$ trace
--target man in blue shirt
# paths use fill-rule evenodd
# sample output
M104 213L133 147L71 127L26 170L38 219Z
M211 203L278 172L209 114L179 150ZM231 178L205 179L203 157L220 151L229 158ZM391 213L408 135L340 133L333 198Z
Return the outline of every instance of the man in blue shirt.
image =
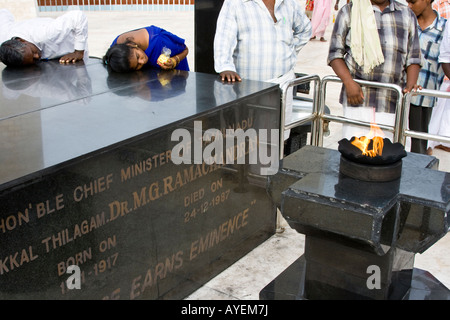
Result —
M407 0L409 6L417 17L419 38L423 59L423 65L420 71L418 79L418 85L425 89L435 90L439 90L444 77L444 73L442 68L438 61L440 49L446 22L446 19L439 16L438 12L432 9L432 4L433 0ZM409 116L409 128L415 131L428 132L428 126L433 108L436 102L436 98L422 95L412 97ZM427 148L427 140L411 138L411 152L426 154Z

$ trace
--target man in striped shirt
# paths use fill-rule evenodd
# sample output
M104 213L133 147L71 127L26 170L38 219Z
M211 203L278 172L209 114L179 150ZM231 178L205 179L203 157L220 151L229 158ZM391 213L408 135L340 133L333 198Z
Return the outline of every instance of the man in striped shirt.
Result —
M311 33L311 24L298 0L225 0L218 18L214 44L214 58L215 70L220 74L222 81L229 82L240 81L244 79L265 81L277 83L283 88L283 84L295 78L294 68L297 62L297 55L310 39ZM288 101L286 108L286 123L288 123L293 101ZM288 92L288 97L293 95Z
M328 62L343 83L340 101L344 107L344 114L348 116L354 112L361 120L389 125L394 125L394 114L397 102L399 98L395 91L368 87L365 94L360 86L353 79L358 79L398 85L403 88L404 93L417 88L417 80L421 65L421 55L417 27L417 20L413 12L406 6L394 0L371 0L381 47L384 58L384 62L374 67L371 72L365 73L362 66L357 64L352 54L351 43L351 24L352 2L342 7L337 16L334 27L329 49ZM373 111L363 111L362 106L373 109L378 114L375 120ZM344 136L350 135L351 131L344 131ZM345 114L346 110L351 110L350 114Z
M438 61L440 50L440 45L442 41L446 22L446 19L439 16L438 12L433 10L432 5L433 0L407 0L409 6L417 17L418 23L418 30L423 59L423 65L419 74L418 83L423 89L439 90L444 77L444 72ZM428 126L432 111L436 101L435 97L419 95L412 97L409 116L409 129L422 132L428 132ZM426 154L427 148L427 140L411 138L411 152Z

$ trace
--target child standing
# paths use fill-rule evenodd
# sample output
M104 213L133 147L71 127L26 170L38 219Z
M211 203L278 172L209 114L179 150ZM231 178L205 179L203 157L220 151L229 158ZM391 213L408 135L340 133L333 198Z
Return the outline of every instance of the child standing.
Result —
M431 118L429 125L429 133L444 136L450 136L450 99L444 98L438 98L437 105L433 108ZM450 73L450 23L447 23L444 31L443 38L440 48L439 60L446 76L443 82L440 90L446 92L450 92L450 79L449 81ZM438 148L446 151L450 151L450 144L446 143L440 143L436 141L429 141L427 153L431 155L433 148Z
M409 6L417 17L419 39L424 63L420 71L418 81L418 85L424 89L439 90L444 77L444 73L442 68L438 61L440 48L446 21L447 20L439 16L438 12L434 11L432 7L433 0L407 0ZM412 130L428 133L428 127L430 120L431 114L437 98L420 95L412 97L411 101L409 117L409 128ZM411 138L411 151L417 153L426 154L427 148L427 140Z

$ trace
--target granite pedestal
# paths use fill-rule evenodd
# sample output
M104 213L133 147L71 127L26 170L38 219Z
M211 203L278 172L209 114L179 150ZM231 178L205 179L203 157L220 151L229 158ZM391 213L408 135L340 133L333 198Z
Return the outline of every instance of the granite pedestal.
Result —
M306 235L304 255L259 293L263 299L450 299L450 291L426 271L414 268L414 255L425 251L449 231L450 175L436 170L438 163L434 157L410 153L403 159L402 176L397 180L386 182L370 182L357 180L339 173L340 153L335 150L307 146L285 158L278 174L270 178L270 193L290 226L299 232Z

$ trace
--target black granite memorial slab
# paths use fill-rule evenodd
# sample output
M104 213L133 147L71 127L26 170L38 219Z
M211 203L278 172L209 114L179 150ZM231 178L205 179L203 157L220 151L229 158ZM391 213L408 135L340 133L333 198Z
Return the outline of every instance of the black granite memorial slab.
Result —
M450 299L450 291L437 280L414 268L414 255L425 251L449 231L450 175L435 169L438 163L434 157L410 153L403 160L402 173L400 178L392 181L374 182L355 179L339 173L340 153L336 150L307 146L285 158L278 174L270 178L269 192L276 203L281 206L281 212L290 226L306 236L305 255L259 293L262 299L415 299L420 296L426 299ZM374 266L378 269L378 289L368 285L368 269Z
M87 63L65 66L51 60L25 74L38 88L2 94L0 108L3 115L0 121L1 142L0 193L0 298L5 299L177 299L185 297L236 261L274 233L276 210L266 191L267 176L260 173L265 164L245 162L237 165L237 160L260 148L260 130L279 129L279 88L273 84L247 81L225 86L213 75L180 71L160 72L150 70L128 74L109 74L97 59ZM226 145L211 152L198 153L220 141L227 134L226 129L257 132L239 145ZM236 162L208 163L206 155L219 155L221 150L225 153L235 152ZM3 85L20 82L25 71L8 70L8 79ZM60 92L61 81L69 81L74 90L70 97ZM67 70L77 73L80 69L87 78L68 77ZM173 163L179 149L183 151L182 163ZM183 133L184 137L172 138L174 132ZM89 89L85 91L85 82L90 82Z

